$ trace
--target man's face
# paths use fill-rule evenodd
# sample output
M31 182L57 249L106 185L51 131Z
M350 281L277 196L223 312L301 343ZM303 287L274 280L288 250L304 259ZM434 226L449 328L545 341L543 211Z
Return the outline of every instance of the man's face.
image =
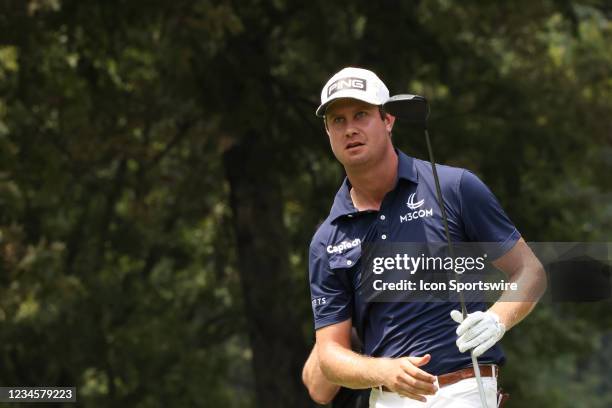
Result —
M382 119L378 107L358 100L346 98L337 100L330 105L325 115L327 127L327 133L329 137L332 150L337 159L347 168L361 167L370 163L375 163L386 155L388 149L393 149L389 135L393 126L394 117L387 115Z

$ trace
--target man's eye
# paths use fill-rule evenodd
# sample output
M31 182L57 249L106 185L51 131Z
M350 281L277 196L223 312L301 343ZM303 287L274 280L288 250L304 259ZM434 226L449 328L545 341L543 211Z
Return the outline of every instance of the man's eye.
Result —
M344 120L344 118L342 117L336 117L332 119L333 123L338 124L343 122Z
M355 117L357 118L361 118L367 115L367 112L363 111L359 111L361 112L356 113Z

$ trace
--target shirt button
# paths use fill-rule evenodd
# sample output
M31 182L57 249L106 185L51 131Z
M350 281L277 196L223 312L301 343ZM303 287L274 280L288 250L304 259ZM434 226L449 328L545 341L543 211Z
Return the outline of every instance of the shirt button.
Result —
M380 237L384 240L386 240L387 237L386 234L384 234Z
M350 265L348 266L352 265L353 262L351 260L347 260L347 265Z
M385 220L386 216L385 218L385 215L381 215L380 218L381 220Z
M351 214L349 214L348 217L351 218L354 216Z

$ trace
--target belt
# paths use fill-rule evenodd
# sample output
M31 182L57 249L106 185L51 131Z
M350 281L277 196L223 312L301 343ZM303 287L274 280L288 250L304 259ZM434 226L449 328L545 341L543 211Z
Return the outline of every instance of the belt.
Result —
M437 376L438 382L439 387L450 385L465 379L476 377L473 367L470 367L462 369L449 373ZM499 371L498 365L479 365L480 373L481 377L492 377L497 378ZM382 390L384 391L391 392L388 388L382 385Z
M440 387L442 387L453 384L464 379L476 377L473 367L462 369L449 373L438 376L438 383ZM481 377L492 377L497 378L499 370L497 365L479 365L480 373Z

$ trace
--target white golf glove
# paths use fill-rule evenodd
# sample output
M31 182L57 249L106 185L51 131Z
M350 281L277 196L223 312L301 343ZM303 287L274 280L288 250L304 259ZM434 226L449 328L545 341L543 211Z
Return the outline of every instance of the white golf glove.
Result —
M466 350L473 349L473 356L478 357L500 340L503 336L505 332L505 326L501 322L498 315L490 311L485 312L479 311L468 314L464 321L461 311L453 310L450 314L452 319L456 322L460 324L456 331L458 338L456 342L460 352L465 352Z

